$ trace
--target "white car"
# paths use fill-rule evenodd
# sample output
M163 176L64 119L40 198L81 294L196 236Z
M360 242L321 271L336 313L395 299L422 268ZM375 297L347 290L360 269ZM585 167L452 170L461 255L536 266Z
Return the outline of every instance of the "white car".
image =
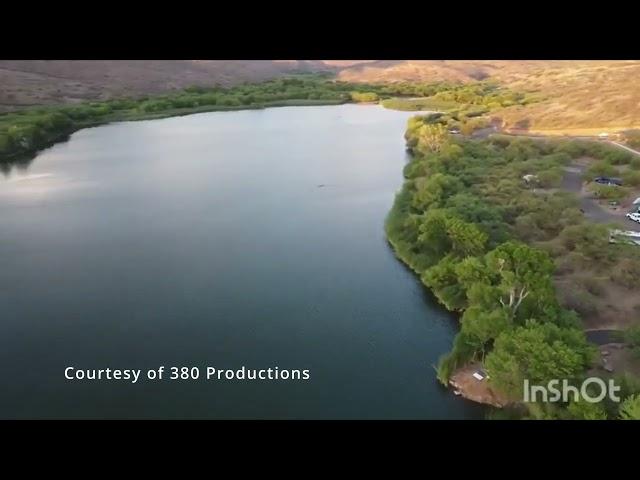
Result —
M628 213L627 212L626 217L635 222L640 223L640 214L638 213Z

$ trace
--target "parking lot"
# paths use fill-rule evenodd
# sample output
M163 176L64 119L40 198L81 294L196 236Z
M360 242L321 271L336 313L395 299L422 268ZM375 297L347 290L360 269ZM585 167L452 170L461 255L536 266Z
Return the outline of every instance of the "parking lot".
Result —
M615 210L610 207L601 205L592 195L583 188L582 174L586 170L587 166L585 163L575 162L566 168L562 183L562 188L577 194L580 200L580 207L587 218L597 223L611 223L618 224L621 229L640 232L640 224L632 221L624 215L630 211L630 207L624 208L622 205Z

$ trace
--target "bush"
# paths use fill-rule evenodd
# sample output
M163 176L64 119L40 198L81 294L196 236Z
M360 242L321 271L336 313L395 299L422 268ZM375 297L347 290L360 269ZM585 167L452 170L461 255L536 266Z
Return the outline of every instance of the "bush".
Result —
M640 326L633 326L625 330L623 334L624 341L631 347L632 352L635 356L640 358Z
M0 153L6 153L4 154L11 152L13 149L13 143L11 139L8 135L4 134L0 134Z
M627 196L629 192L627 188L611 185L603 185L595 183L590 184L590 189L593 193L596 198L607 200L617 201L621 200Z
M560 186L563 176L563 171L559 168L553 168L551 169L542 171L537 174L538 180L541 187L546 188L552 188Z
M631 160L633 158L631 153L625 151L619 150L613 150L608 152L604 155L604 159L610 163L614 165L619 165L628 164Z
M565 284L561 290L561 296L563 300L563 305L567 308L573 310L582 316L590 316L595 314L598 312L596 299L592 294L580 286L572 283Z
M143 103L140 107L142 111L151 113L152 112L157 112L165 110L170 109L172 106L170 102L166 100L155 100L153 101L147 101Z
M562 141L556 146L555 151L559 153L563 153L567 155L572 158L577 158L583 156L585 153L585 147L584 142L578 141Z
M605 161L599 161L590 166L584 173L583 178L588 181L592 181L594 178L602 176L609 177L616 176L618 172L614 166L610 163Z
M379 98L375 92L352 92L351 97L352 101L360 103L369 102L377 102Z
M588 292L596 297L600 297L604 295L605 291L604 285L603 281L593 277L583 277L578 280L578 283Z
M92 109L88 107L84 106L76 106L74 107L69 107L65 109L65 113L74 120L82 120L90 118L92 113Z
M613 270L611 274L611 280L615 283L630 289L634 289L638 287L638 282L640 278L640 259L631 257L633 258L624 258Z
M634 186L640 186L640 171L627 171L629 172L625 172L622 176L622 179L625 185Z
M440 357L437 365L435 368L438 381L445 386L448 386L449 381L452 375L457 367L455 358L450 354L445 354Z
M561 242L567 251L579 254L592 263L594 261L601 263L608 263L611 259L611 250L609 247L609 232L607 227L603 225L598 225L587 223L577 225L572 225L565 228L561 233L559 237Z
M575 252L570 252L569 254L563 255L556 260L556 270L558 274L563 275L572 273L579 269L583 268L589 261L581 253Z
M558 153L553 153L546 156L545 159L557 165L563 165L563 166L571 164L571 156L564 152L556 152Z
M235 97L230 96L226 96L218 100L218 104L220 105L227 106L237 106L241 105L241 102Z

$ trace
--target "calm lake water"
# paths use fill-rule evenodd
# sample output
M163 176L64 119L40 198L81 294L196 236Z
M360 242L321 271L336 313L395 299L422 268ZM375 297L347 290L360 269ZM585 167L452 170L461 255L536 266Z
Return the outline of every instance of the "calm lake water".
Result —
M457 320L434 304L417 279L395 257L385 241L383 222L401 182L405 157L403 133L410 113L385 110L376 106L343 105L209 113L151 121L118 123L76 132L70 139L41 153L28 166L0 175L0 346L0 418L251 418L358 419L481 418L483 410L443 389L437 382L432 364L450 347ZM112 368L148 370L160 366L200 366L201 379L182 381L68 381L63 374L67 366L85 369ZM203 378L205 367L310 369L309 381L208 381Z

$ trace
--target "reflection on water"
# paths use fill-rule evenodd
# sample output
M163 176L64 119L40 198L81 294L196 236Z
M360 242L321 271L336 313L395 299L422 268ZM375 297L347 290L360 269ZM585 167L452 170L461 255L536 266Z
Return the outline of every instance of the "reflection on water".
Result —
M62 193L68 193L75 189L90 189L95 191L99 184L95 181L86 181L75 179L69 175L48 173L34 174L29 174L26 172L12 172L6 179L5 183L0 190L0 199L6 203L13 203L14 205L27 204L41 201L45 199L50 199L54 195Z
M413 274L395 259L384 238L383 222L401 182L404 157L403 131L410 113L389 111L375 106L344 105L210 113L154 121L119 123L77 132L67 141L43 152L30 164L6 172L0 180L0 299L4 311L0 328L0 378L4 386L0 402L0 418L475 418L483 412L439 386L432 366L450 346L457 321L434 304ZM161 365L309 369L312 377L308 382L139 382L134 385L115 382L69 382L63 378L64 368L156 368Z
M44 173L42 174L27 175L19 176L15 176L9 179L10 182L17 182L32 181L50 177L54 175L48 173Z
M6 177L7 177L14 172L26 172L33 161L35 157L31 156L30 157L26 157L8 160L0 161L0 172Z

